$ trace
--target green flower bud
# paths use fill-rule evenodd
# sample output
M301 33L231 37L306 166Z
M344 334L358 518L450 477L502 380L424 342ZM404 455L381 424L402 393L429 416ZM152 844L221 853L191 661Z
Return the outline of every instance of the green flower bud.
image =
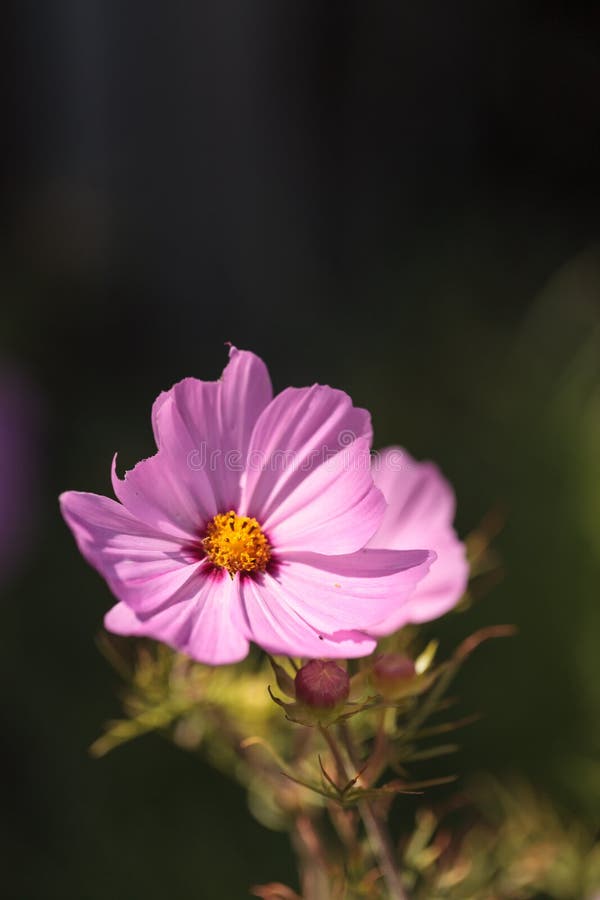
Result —
M405 693L409 684L416 676L416 669L413 660L404 654L396 653L385 653L376 658L372 667L372 681L379 693L386 698L393 699Z

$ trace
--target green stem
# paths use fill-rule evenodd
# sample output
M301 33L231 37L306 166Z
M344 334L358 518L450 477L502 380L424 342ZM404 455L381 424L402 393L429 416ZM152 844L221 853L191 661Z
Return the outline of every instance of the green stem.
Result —
M335 762L339 779L343 780L344 784L348 784L349 778L341 752L333 736L328 728L320 724L318 727L320 732L327 744L330 750Z
M400 876L396 868L392 845L385 825L377 816L371 804L367 799L358 802L358 808L369 839L373 853L377 860L387 887L389 900L408 900L408 896L401 882ZM340 776L346 784L350 779L340 750L329 729L320 726L320 730L334 758ZM346 725L343 723L338 726L340 734L350 761L354 769L358 772L359 766Z
M300 814L296 819L294 828L292 832L292 842L299 860L302 897L308 900L329 900L330 896L329 881L326 862L322 845L314 824L308 815Z

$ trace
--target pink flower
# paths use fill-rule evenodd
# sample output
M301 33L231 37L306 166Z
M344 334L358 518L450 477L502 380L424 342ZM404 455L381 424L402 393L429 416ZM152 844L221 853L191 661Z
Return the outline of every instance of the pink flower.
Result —
M310 657L356 657L371 653L376 643L367 633L405 602L436 556L427 549L364 549L381 524L387 505L370 472L371 425L368 412L354 407L346 393L324 386L288 388L274 398L266 366L256 355L232 348L228 365L218 383L187 378L157 398L151 415L158 452L119 479L113 463L113 487L119 502L89 493L67 492L61 496L62 511L85 558L103 575L119 603L106 614L105 626L115 633L150 636L209 664L230 663L245 658L252 640L271 653Z
M39 399L33 385L19 371L2 368L0 372L0 581L4 582L19 565L31 543L31 533L35 528L39 498L39 449L41 441L40 421L42 417Z
M430 462L417 462L401 447L390 447L374 456L373 471L374 481L386 498L388 506L379 529L366 545L370 548L384 547L393 549L428 546L435 551L437 558L426 577L418 584L412 594L399 601L394 612L368 631L375 636L390 634L408 623L420 623L439 617L455 606L465 591L468 579L468 566L465 556L465 547L458 539L452 524L455 512L455 499L452 488L436 466Z

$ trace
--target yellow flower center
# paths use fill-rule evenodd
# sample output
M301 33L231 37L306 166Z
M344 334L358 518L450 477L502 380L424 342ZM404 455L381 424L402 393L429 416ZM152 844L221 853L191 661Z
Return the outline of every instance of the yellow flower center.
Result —
M238 572L245 573L264 572L271 557L271 549L268 541L255 518L238 515L231 509L228 513L216 515L208 524L203 544L208 559L216 566L226 569L232 577Z

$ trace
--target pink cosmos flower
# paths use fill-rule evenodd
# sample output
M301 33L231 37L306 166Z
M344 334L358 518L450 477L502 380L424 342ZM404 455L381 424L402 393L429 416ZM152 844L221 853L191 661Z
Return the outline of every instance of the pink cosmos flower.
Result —
M40 425L41 413L39 399L34 388L21 373L11 368L1 368L0 373L0 583L8 578L16 568L24 556L30 543L30 535L35 527L37 509L39 502L39 469Z
M366 545L370 548L384 547L394 549L423 546L432 547L438 557L426 576L416 587L412 594L399 601L395 610L374 627L369 628L369 633L378 636L392 633L408 623L420 623L437 618L455 606L465 591L468 579L468 566L465 555L465 547L459 540L453 527L455 500L453 490L436 465L430 462L417 462L401 447L389 447L375 455L372 471L375 483L383 493L388 505L379 529Z
M85 558L103 575L119 603L106 614L105 625L112 632L156 638L200 661L212 664L232 663L246 656L251 640L272 653L309 657L354 657L370 654L376 643L368 633L405 603L435 558L427 543L415 549L364 548L381 525L387 505L370 472L371 423L368 412L354 407L347 394L323 385L286 389L274 398L266 366L256 355L233 348L221 380L209 383L188 377L157 398L151 415L158 452L119 478L113 462L113 488L119 502L97 495L70 491L61 496L62 511Z

